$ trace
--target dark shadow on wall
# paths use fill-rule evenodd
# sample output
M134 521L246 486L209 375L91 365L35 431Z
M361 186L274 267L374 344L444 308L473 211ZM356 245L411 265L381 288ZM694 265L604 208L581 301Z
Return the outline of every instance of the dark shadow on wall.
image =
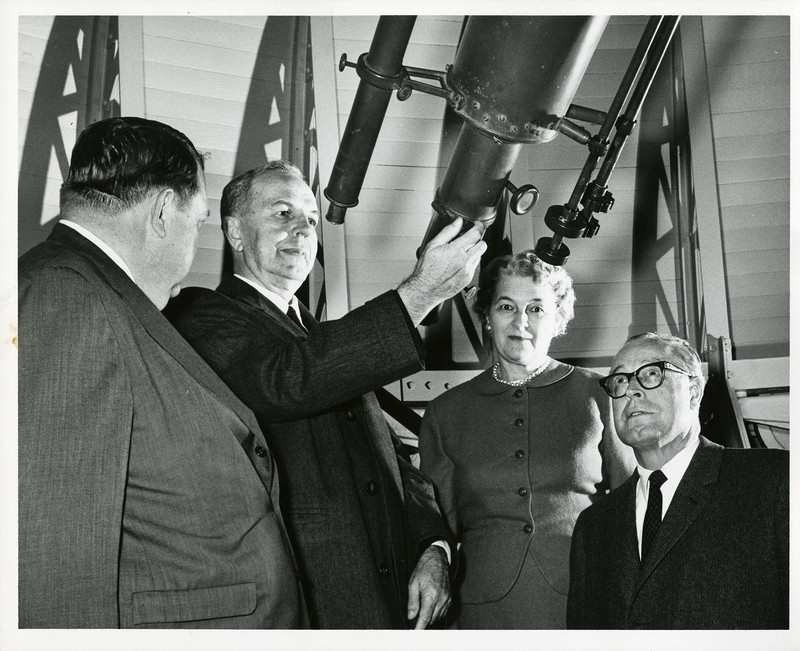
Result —
M291 95L294 82L294 47L296 28L296 18L291 16L270 16L266 22L253 70L237 149L234 170L235 175L268 162L265 148L268 144L278 140L282 142L282 157L288 157L288 149L291 131Z
M27 131L25 135L18 182L18 254L22 254L46 238L58 216L58 209L52 205L44 206L49 183L51 188L60 186L60 180L67 176L70 153L64 144L63 129L74 129L79 132L88 123L97 120L99 107L92 113L88 98L93 95L91 87L92 67L95 57L93 36L99 19L93 16L56 16L46 45L34 93ZM112 57L109 61L110 68L103 71L107 80L118 76L118 58ZM61 179L47 179L52 155L55 160ZM102 108L111 114L119 115L119 105L115 102L105 102ZM116 36L116 20L112 19L111 35ZM63 119L68 116L71 122L63 125Z
M631 302L634 313L628 336L658 328L659 306L668 322L671 335L685 337L680 278L681 271L678 230L679 211L677 190L675 186L677 159L677 134L675 130L676 119L672 94L673 70L671 48L661 64L640 112L636 170L635 176L631 260L632 267ZM677 280L660 279L657 265L660 258L673 252ZM672 227L662 235L658 235L659 209L659 198L663 195ZM664 289L664 283L676 283L678 314L676 314ZM665 149L670 153L665 161Z
M316 148L316 131L311 122L314 110L313 82L310 65L309 19L305 17L283 16L270 16L267 20L256 57L244 113L234 168L234 175L269 162L266 150L269 144L281 141L281 157L298 165L309 180L315 193L319 184L317 171L309 169L310 150ZM223 262L223 273L233 270L229 249L225 247ZM298 293L299 299L309 306L307 281ZM317 258L322 264L322 250L320 246Z

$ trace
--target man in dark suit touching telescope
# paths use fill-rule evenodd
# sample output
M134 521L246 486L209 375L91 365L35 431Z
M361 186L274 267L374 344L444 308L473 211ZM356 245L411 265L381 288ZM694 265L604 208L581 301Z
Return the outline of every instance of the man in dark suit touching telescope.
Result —
M276 456L284 492L281 503L301 570L313 626L321 628L406 628L409 620L419 629L440 618L449 605L447 530L436 505L431 482L403 456L372 391L421 368L421 341L416 327L432 308L468 284L485 248L478 225L458 237L461 220L454 221L429 243L408 280L337 320L318 324L294 295L311 270L316 256L319 213L315 196L295 166L279 160L237 176L224 189L221 205L222 226L232 251L234 275L224 277L216 291L194 288L183 292L168 308L168 315L179 330L257 416Z
M650 333L630 338L612 361L611 374L600 382L612 398L616 428L622 441L633 448L639 466L630 479L580 515L573 533L568 618L568 627L596 629L786 629L789 623L788 495L789 491L788 452L780 450L749 450L722 448L702 436L698 412L705 385L698 353L681 338Z

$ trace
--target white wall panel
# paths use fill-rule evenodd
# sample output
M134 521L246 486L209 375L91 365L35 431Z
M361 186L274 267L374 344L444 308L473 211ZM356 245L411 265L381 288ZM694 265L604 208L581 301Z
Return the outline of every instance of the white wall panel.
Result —
M729 311L735 359L789 355L789 144L790 140L789 125L789 16L704 16L703 20L718 178L725 271L730 299Z
M224 240L219 225L219 200L222 190L234 174L241 141L264 142L263 149L270 159L281 156L283 141L289 131L291 80L286 59L288 52L275 53L259 51L271 18L264 16L217 17L181 16L146 16L143 20L143 42L146 116L168 122L188 135L201 152L206 153L206 179L212 216L201 232L198 253L184 284L213 287L218 284L222 267ZM254 122L245 120L246 111L264 115ZM252 92L256 84L259 92ZM272 136L267 135L272 125Z
M443 99L415 91L407 101L401 102L392 97L361 193L359 206L349 210L345 224L348 261L348 288L351 308L397 285L414 268L415 254L431 216L431 201L448 161L441 158L441 126L445 108ZM406 65L442 70L453 60L462 21L462 16L439 17L418 16L404 59ZM333 18L334 44L337 57L345 53L352 62L369 49L378 16ZM345 128L359 80L355 70L349 68L336 76L340 132Z

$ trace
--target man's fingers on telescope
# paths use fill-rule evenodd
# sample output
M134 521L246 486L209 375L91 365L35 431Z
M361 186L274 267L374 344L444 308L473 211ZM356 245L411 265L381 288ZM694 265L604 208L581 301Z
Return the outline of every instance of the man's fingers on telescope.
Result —
M475 222L471 228L465 232L452 242L453 245L463 249L466 253L471 253L473 248L477 245L482 243L484 228L480 222Z
M474 260L478 261L486 250L487 246L486 241L480 240L469 247L465 252L470 262Z
M480 264L481 258L486 249L486 245L483 241L476 245L467 253L467 257L465 267L466 272L471 276L479 264Z
M448 224L434 237L429 241L428 246L430 247L443 245L448 243L455 239L461 229L463 221L459 216L455 220Z

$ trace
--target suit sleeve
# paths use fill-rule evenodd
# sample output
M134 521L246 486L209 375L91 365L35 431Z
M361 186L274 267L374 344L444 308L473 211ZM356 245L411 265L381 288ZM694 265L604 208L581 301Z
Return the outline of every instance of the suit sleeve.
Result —
M185 305L179 298L166 312L177 328L244 402L258 414L276 422L306 418L362 395L422 368L422 345L417 331L409 327L405 310L395 292L387 292L339 319L312 325L306 338L296 337L269 316L259 314L256 319L247 316L252 309L215 292L202 293L200 300Z
M436 500L434 485L430 478L408 459L402 447L402 443L389 426L394 446L403 487L409 544L409 552L413 557L409 559L412 568L424 550L433 542L443 540L450 546L452 562L455 558L455 548L454 543L444 522Z
M585 575L586 566L585 553L585 521L583 517L579 516L572 535L570 559L570 580L568 596L566 625L568 629L577 629L588 628L582 614L586 613Z
M117 583L123 500L131 430L132 400L119 347L103 302L87 279L69 269L45 270L32 279L20 274L19 316L20 327L19 370L19 627L66 627L115 628L119 626Z
M437 416L437 409L435 401L429 404L425 412L421 426L419 436L420 468L433 482L438 502L454 540L458 543L460 536L455 500L454 473L454 465L452 460L447 454L443 445L439 422Z

